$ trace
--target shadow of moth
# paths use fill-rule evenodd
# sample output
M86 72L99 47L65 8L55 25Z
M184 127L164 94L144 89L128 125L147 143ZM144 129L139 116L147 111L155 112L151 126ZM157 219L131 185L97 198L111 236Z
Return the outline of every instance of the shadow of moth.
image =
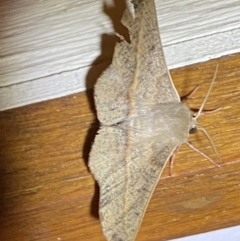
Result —
M160 38L154 0L134 0L134 17L127 8L122 18L122 23L129 29L131 44L124 40L116 44L112 64L105 70L96 83L94 97L97 110L97 115L101 125L91 150L89 166L100 187L100 197L99 214L104 235L108 241L133 241L136 236L147 206L164 167L170 157L175 155L175 151L181 144L186 143L211 161L213 161L187 141L190 133L195 132L197 126L197 119L201 112L212 87L216 73L205 99L197 114L193 115L187 106L182 103L171 79L165 60Z

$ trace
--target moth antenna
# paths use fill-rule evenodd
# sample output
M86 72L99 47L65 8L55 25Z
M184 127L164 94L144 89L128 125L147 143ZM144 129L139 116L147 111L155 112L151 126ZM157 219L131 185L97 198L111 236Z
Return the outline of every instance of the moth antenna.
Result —
M200 116L206 102L208 98L214 83L214 82L216 79L217 74L218 70L219 64L217 64L216 69L214 75L214 76L211 83L205 98L204 101L203 101L201 106L199 110L198 111L197 115L195 116L195 120L196 119Z
M197 129L200 130L205 134L209 141L215 153L220 161L221 161L221 158L213 141L211 137L207 131L206 130L206 129L201 126L197 125Z

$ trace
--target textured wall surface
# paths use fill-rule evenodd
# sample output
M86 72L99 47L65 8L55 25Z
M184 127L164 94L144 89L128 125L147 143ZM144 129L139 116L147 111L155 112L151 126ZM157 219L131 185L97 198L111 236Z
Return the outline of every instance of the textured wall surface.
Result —
M14 1L1 1L0 11L0 110L11 108L79 92L91 87L93 83L110 62L116 38L112 35L116 31L123 35L127 31L120 23L120 19L125 6L119 1L108 0L105 4L102 0L93 1L85 0L59 0L37 1L23 0L18 2ZM164 49L169 68L173 68L199 62L240 51L240 2L236 0L223 1L215 0L200 1L196 0L168 1L156 0L157 11Z

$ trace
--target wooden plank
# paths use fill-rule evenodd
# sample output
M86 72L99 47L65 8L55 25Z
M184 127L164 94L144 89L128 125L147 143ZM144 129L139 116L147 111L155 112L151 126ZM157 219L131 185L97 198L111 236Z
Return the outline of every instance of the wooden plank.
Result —
M87 166L89 151L98 127L91 92L86 92L2 112L0 112L0 183L1 187L0 204L0 240L13 241L79 240L84 241L95 240L104 241L97 213L98 207L98 188ZM171 71L172 76L180 95L186 94L199 83L200 87L193 99L189 101L189 107L198 108L206 93L217 63L219 63L219 70L217 79L205 109L211 109L221 106L223 109L214 114L201 117L199 123L208 130L222 158L221 168L217 168L186 146L182 147L176 159L172 177L168 177L168 165L158 184L148 208L136 241L158 241L185 236L240 224L240 160L239 156L240 140L240 117L239 113L240 89L240 75L239 68L240 54L206 62ZM217 160L208 141L200 132L190 136L191 141L211 157Z
M91 87L98 75L108 64L111 59L116 38L112 36L114 31L121 33L127 30L120 24L120 19L125 6L123 1L114 5L111 0L106 7L102 1L74 0L65 1L61 0L37 1L23 0L14 4L10 1L2 1L0 9L0 29L1 33L0 38L0 110L7 109L58 97L85 90L87 87ZM200 2L196 0L185 0L179 1L173 0L171 1L156 1L159 23L166 57L169 68L184 66L240 51L240 4L239 0L221 1L208 1Z

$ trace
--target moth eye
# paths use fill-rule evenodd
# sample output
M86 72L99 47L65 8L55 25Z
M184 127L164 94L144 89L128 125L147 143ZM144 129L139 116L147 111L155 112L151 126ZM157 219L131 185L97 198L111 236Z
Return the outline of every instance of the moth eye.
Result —
M192 134L196 132L197 128L196 127L192 127L189 129L189 133Z

